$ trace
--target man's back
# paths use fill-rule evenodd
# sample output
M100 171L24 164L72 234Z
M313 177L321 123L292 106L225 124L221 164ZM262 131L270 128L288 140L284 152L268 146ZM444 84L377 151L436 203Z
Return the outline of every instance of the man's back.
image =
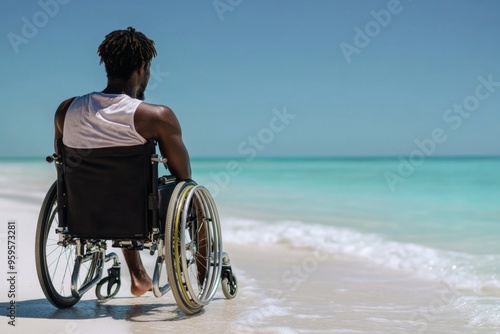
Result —
M66 113L64 122L63 143L68 147L84 149L91 148L97 148L121 146L131 146L143 144L147 141L135 130L134 117L137 107L143 102L123 94L106 94L99 92L95 92L75 98L69 107Z

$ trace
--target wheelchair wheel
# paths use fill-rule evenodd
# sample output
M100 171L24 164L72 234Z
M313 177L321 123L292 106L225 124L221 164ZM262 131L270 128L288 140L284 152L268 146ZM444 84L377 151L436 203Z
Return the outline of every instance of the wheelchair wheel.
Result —
M165 235L165 254L168 279L178 306L185 314L193 314L199 312L213 297L218 287L221 272L222 260L222 241L218 214L214 202L207 189L192 182L181 182L176 187L173 192L167 213Z
M55 306L59 308L67 308L72 306L78 302L80 298L75 298L71 292L71 279L75 261L76 245L71 245L63 246L58 244L59 236L55 231L58 226L57 203L57 180L49 190L43 202L39 215L36 233L35 248L36 269L41 287L47 299ZM80 271L80 277L84 277L89 268L83 265Z

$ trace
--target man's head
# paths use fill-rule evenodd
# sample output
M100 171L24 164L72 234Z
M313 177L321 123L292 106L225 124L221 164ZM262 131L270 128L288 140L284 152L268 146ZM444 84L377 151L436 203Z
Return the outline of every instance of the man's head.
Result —
M125 30L117 30L106 35L105 39L98 48L98 54L101 59L100 63L104 63L107 75L109 79L119 79L125 81L129 80L132 76L133 72L137 70L144 70L143 82L140 83L140 87L137 96L139 98L143 97L149 77L149 69L152 58L156 56L156 50L153 41L140 32L135 31L133 27L129 27Z

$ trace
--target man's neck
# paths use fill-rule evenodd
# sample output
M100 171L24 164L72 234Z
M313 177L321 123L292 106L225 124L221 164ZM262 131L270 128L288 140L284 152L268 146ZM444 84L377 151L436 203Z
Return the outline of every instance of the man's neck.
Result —
M137 90L134 86L134 85L127 81L111 80L110 78L106 87L102 92L108 94L125 94L133 98L136 98Z

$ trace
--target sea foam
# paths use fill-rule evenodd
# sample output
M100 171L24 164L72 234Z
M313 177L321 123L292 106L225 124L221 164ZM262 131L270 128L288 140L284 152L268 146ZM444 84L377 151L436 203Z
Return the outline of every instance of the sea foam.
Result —
M384 267L413 274L417 277L439 281L456 289L462 289L476 292L494 290L500 290L500 255L474 255L465 253L440 250L412 243L406 243L388 240L377 234L362 233L352 229L334 227L316 224L307 224L297 221L262 221L232 217L223 220L223 238L225 242L248 244L272 245L281 244L296 248L319 249L327 251L333 255L342 255L356 257Z

